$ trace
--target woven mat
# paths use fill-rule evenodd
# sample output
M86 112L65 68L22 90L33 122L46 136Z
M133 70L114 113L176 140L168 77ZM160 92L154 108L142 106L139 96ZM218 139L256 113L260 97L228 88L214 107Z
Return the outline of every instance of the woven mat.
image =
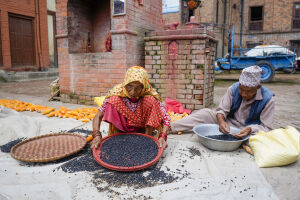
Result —
M57 160L74 154L78 152L83 149L86 144L86 138L82 136L77 134L67 133L59 133L57 134L52 134L44 135L32 138L21 142L15 145L11 150L11 156L16 159L21 161L28 162L47 162Z

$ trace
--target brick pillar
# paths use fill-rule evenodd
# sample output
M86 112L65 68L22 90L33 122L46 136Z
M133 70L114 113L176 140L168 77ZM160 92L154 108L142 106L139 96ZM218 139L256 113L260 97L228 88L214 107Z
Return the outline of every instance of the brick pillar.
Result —
M159 92L163 98L172 98L178 100L188 109L198 109L210 106L213 102L214 69L215 40L212 33L204 29L197 28L197 29L168 30L151 32L149 37L145 37L145 67L149 73L150 81Z

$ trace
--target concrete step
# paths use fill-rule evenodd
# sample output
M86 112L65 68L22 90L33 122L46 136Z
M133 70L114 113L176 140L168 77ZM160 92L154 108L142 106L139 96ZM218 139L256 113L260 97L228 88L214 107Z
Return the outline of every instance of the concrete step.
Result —
M18 82L35 80L39 80L54 79L58 77L58 68L50 68L46 71L35 71L17 72L8 72L1 70L0 71L0 82Z

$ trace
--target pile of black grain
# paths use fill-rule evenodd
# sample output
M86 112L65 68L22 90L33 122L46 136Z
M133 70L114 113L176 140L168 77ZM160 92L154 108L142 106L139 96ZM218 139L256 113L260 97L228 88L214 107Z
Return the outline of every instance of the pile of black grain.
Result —
M129 172L122 172L112 171L105 169L100 172L96 173L93 174L93 183L97 186L102 183L105 182L110 186L119 187L122 185L126 185L126 186L135 188L135 189L139 188L150 187L160 184L164 184L171 183L179 178L163 171L160 167L156 166L153 166L144 170ZM100 191L104 190L100 186L96 188Z
M84 171L93 172L103 168L95 161L94 157L93 159L92 151L87 144L87 146L81 152L67 162L58 167L58 169L62 169L65 172L72 173Z
M174 173L169 172L167 173L161 170L160 161L158 164L144 170L137 171L131 172L118 172L109 170L103 167L96 162L93 156L92 151L87 144L84 149L76 154L59 160L46 163L33 163L19 162L20 165L28 167L41 166L62 163L59 167L52 171L54 172L57 170L61 170L67 173L88 172L90 172L93 178L93 182L95 186L100 191L104 191L109 190L102 184L106 185L118 187L122 185L131 186L135 188L140 188L152 186L160 184L170 183L176 181L180 177L176 177ZM0 146L0 150L3 152L9 153L11 148L16 144L24 140L26 138L20 138L4 145ZM61 132L69 132L82 133L88 135L92 132L90 130L82 129L72 129L68 131L63 129Z
M86 171L90 172L93 178L93 184L97 187L98 191L102 192L106 191L110 192L114 192L110 190L108 191L109 186L119 187L122 185L128 186L132 186L134 188L141 188L154 186L154 185L170 183L175 181L180 178L174 175L176 174L171 172L166 173L165 171L161 170L161 162L151 167L144 170L129 172L120 172L114 171L104 168L95 161L92 154L92 150L86 147L81 153L74 158L66 162L57 168L67 173L75 173L79 172ZM146 147L142 146L138 147L139 145L135 146L135 149L140 148L145 151ZM129 137L129 142L133 144L134 139ZM157 155L158 150L157 149L154 157ZM143 136L140 139L147 138ZM156 143L153 141L155 146L157 147ZM153 140L149 139L150 143ZM117 148L121 148L119 143L119 147ZM151 160L154 158L150 158ZM129 135L134 136L136 135Z
M84 149L81 155L66 162L57 168L67 173L75 173L85 171L91 172L93 178L93 182L99 191L106 191L108 188L99 186L103 184L111 186L120 187L121 185L132 186L136 188L150 187L155 185L162 184L171 183L179 178L172 174L164 172L158 164L144 170L129 172L120 172L114 171L104 168L97 163L94 159L92 154L92 150L88 149Z
M112 137L103 142L100 153L100 159L106 163L116 166L121 167L130 167L139 166L149 162L153 160L157 156L158 152L158 147L156 143L150 138L141 135L125 134L124 135L120 135Z
M0 145L0 150L5 153L10 153L12 147L22 141L26 139L24 138L18 138L18 139L11 141L1 146Z
M213 139L225 141L239 141L243 139L236 138L230 134L223 134L221 135L211 135L205 136L212 139Z
M82 133L86 136L90 135L92 132L91 130L84 129L80 128L82 129L72 129L68 131L64 131L66 132L71 133Z
M190 158L194 158L194 156L201 156L201 152L197 149L194 147L189 147L191 148L187 148L189 149L189 153L191 154Z

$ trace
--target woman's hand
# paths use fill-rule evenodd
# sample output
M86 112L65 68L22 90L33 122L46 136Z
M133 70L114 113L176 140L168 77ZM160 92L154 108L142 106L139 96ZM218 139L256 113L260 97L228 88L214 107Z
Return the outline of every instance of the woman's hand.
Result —
M162 137L159 138L159 143L160 147L164 147L162 148L166 149L168 145L164 138Z
M96 148L100 145L102 138L100 135L96 135L90 143L90 148Z
M231 134L233 135L233 136L237 138L241 138L245 137L250 134L252 130L251 129L250 127L245 127L238 133Z

